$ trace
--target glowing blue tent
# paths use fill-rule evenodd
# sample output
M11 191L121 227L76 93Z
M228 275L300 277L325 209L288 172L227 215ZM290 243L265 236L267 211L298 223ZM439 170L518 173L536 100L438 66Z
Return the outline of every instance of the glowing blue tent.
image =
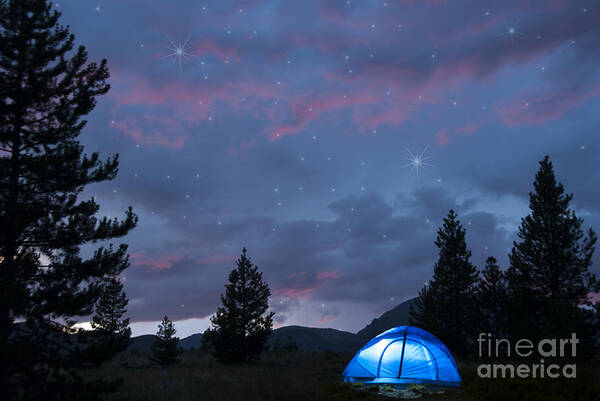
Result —
M446 346L432 334L420 328L408 326L402 326L388 330L372 339L358 351L343 372L344 382L362 381L368 383L427 383L445 386L461 386L461 379L455 361Z

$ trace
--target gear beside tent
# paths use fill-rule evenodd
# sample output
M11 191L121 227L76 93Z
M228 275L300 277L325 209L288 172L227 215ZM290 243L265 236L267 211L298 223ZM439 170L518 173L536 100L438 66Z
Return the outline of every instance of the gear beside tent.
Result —
M400 326L386 331L372 339L356 353L343 372L344 382L351 382L361 381L365 383L399 384L418 383L424 383L442 386L460 387L462 382L455 362L447 347L440 340L430 333L420 328L409 326Z

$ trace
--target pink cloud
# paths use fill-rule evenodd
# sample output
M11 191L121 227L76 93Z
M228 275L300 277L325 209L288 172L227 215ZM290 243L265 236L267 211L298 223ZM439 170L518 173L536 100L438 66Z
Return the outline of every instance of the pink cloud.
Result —
M479 125L473 122L469 122L462 126L455 129L455 132L461 134L467 134L467 135L475 133L479 128Z
M309 298L310 294L319 288L319 285L314 287L300 288L280 288L272 291L273 296L280 296L290 298L306 299Z
M444 146L448 144L449 142L449 131L445 128L443 128L436 132L435 136L439 145Z
M193 44L194 51L191 53L201 56L207 54L214 54L218 57L223 61L239 61L239 58L237 56L237 50L231 47L227 47L221 46L217 44L213 41L205 39L197 43Z
M522 125L540 125L554 119L562 117L566 112L577 106L587 99L600 95L600 84L590 88L573 90L556 90L543 93L533 94L526 92L521 93L511 100L494 105L494 110L503 123L512 127Z
M269 133L270 140L275 140L283 137L287 135L297 134L306 128L311 122L315 120L321 115L328 112L337 111L354 106L377 102L379 97L366 93L345 95L338 94L332 95L330 94L311 97L303 96L299 96L292 99L290 109L291 118L292 122L288 124L274 125L267 128L266 132Z
M342 275L339 269L335 269L333 270L318 272L316 276L318 280L322 280L331 279L335 280L341 277Z
M446 128L443 128L436 132L435 136L439 146L444 146L450 144L450 137L455 134L464 135L470 135L478 131L480 124L475 122L469 122L464 125L459 127L458 127L451 131Z
M150 266L154 270L168 269L172 267L174 263L181 261L184 257L181 255L167 254L152 256L147 255L142 252L133 252L129 254L133 266Z
M214 112L217 102L223 102L238 110L246 110L260 106L257 101L274 98L278 92L274 85L255 82L229 82L219 87L206 87L199 84L179 82L155 83L139 77L117 76L112 78L119 83L109 94L116 104L114 108L115 121L110 126L123 132L124 135L139 144L150 146L156 145L160 146L181 148L190 138L191 133L196 125L216 119ZM236 154L253 146L252 140L238 144L231 144L230 154ZM129 107L144 107L143 112L125 113ZM247 96L247 101L242 101L243 96ZM119 117L122 113L126 117Z
M172 268L174 264L181 261L186 258L185 251L182 250L177 252L168 252L161 254L153 255L149 255L144 252L134 252L130 253L131 264L136 267L149 266L154 270L159 270ZM228 255L212 255L204 257L193 259L196 264L204 265L209 264L218 264L235 262L236 258Z

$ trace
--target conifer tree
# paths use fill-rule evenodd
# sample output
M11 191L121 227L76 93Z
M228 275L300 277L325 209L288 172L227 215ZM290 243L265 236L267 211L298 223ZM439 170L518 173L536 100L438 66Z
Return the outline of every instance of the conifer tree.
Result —
M477 309L482 313L478 321L478 331L484 333L491 333L495 338L499 338L505 333L506 317L505 311L506 301L506 280L503 272L494 257L488 257L486 264L480 276L477 286Z
M476 269L470 262L471 253L467 248L465 237L465 231L453 210L450 210L448 216L443 219L443 225L438 231L435 243L439 250L439 258L434 267L434 275L428 286L422 289L415 304L415 308L411 308L411 315L413 323L435 334L455 352L464 354L472 351L469 347L474 335L474 324L475 290L478 274Z
M225 286L226 290L225 295L221 295L222 305L211 319L212 327L205 331L202 339L204 344L213 351L215 357L222 360L233 361L245 361L259 358L262 352L267 349L266 343L272 333L273 312L267 313L270 290L268 284L262 280L262 274L246 255L246 249L244 248L241 256L237 261L237 268L230 272L228 282Z
M4 397L11 399L20 393L24 398L39 399L96 398L97 390L87 393L75 365L78 360L60 345L52 346L43 332L56 332L55 325L65 323L59 332L68 331L72 317L91 314L104 280L117 275L129 265L125 245L98 248L90 259L83 259L78 253L83 244L124 236L136 225L137 219L130 207L122 221L96 217L99 207L94 199L80 200L79 196L86 185L115 178L118 166L118 156L102 161L97 153L84 154L78 138L87 123L83 118L94 109L97 97L109 91L106 61L88 63L85 47L74 48L74 36L58 22L60 14L47 0L0 0L0 339L0 383ZM26 320L20 332L16 332L15 320ZM35 387L30 381L35 378Z
M589 271L596 242L596 234L591 228L585 233L582 227L583 222L569 206L574 195L565 193L563 185L556 180L552 163L547 155L540 163L540 167L535 177L534 191L529 194L529 202L530 214L522 219L517 236L519 240L514 242L510 257L510 266L507 272L508 290L510 298L510 311L511 333L515 338L526 337L543 338L569 336L573 331L586 342L591 337L590 326L585 323L589 318L590 306L589 294L598 290L599 286L595 276Z
M179 362L180 349L178 348L179 338L175 336L176 332L175 326L171 320L169 320L168 316L164 316L163 321L159 324L157 333L154 341L151 347L152 355L151 360L156 364L164 368Z
M116 276L107 280L102 289L100 297L95 308L95 314L92 319L91 326L92 326L91 337L92 344L89 348L97 353L94 359L98 364L109 359L114 355L127 349L131 342L131 330L129 327L129 319L123 317L127 310L128 300L123 290L123 284Z

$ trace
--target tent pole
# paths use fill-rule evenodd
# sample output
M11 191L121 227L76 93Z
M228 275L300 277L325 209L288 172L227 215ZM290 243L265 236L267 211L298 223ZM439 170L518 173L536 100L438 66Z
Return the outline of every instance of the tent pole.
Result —
M408 328L404 333L402 350L401 355L401 357L399 369L398 378L401 378L402 368L402 367L404 356L405 347L407 335Z

